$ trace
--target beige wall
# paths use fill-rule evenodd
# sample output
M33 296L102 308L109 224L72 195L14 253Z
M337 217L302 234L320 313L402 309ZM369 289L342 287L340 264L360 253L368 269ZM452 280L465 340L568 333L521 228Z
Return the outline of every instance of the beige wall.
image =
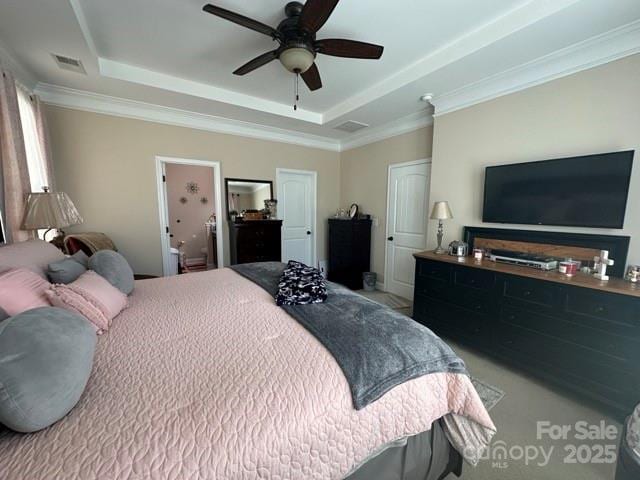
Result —
M553 227L547 230L608 234L632 236L629 262L640 264L640 120L640 54L618 61L442 116L435 118L431 195L431 200L449 200L455 219L446 223L445 243L460 237L463 225L494 226L481 223L484 167L495 164L522 162L585 154L635 149L636 153L624 230L584 229ZM543 229L542 227L498 225L506 228ZM431 246L436 240L430 236Z
M53 107L48 108L58 188L70 194L86 221L78 230L99 230L110 234L139 273L161 273L161 263L154 165L154 156L159 155L221 161L223 177L274 179L276 167L316 170L318 174L318 259L326 259L326 219L339 207L345 208L354 202L379 221L373 228L372 269L383 279L384 267L387 173L390 164L432 157L431 201L449 199L455 218L445 226L445 243L460 237L463 225L482 225L481 216L484 167L488 165L629 149L640 150L640 54L436 118L436 125L340 153L226 135ZM554 227L548 230L629 235L633 237L628 261L640 264L640 167L634 169L624 230L581 229ZM430 249L435 243L435 226L432 222L428 237ZM542 227L500 225L504 227L546 229ZM224 255L228 260L228 241Z
M203 248L208 250L209 237L204 223L215 213L214 180L214 172L212 167L167 163L165 168L167 197L170 231L173 236L170 241L171 247L178 248L179 242L184 241L182 249L185 253L187 259L204 258ZM192 194L187 191L186 186L188 182L195 182L199 188L198 194ZM180 198L187 198L187 203L181 203ZM202 203L201 198L206 198L208 203Z
M431 126L401 135L343 152L341 156L341 205L344 209L353 203L358 204L362 213L370 214L378 220L377 225L373 227L372 236L372 270L378 274L379 281L384 281L384 273L386 218L386 211L388 168L391 164L412 161L431 157L433 131Z
M160 274L162 270L159 219L156 188L155 155L172 157L220 161L222 177L262 179L275 181L276 167L312 170L318 171L318 259L326 259L326 218L334 213L339 204L339 153L286 144L253 139L49 106L47 110L58 190L68 192L86 222L75 229L82 231L102 231L111 236L121 251L128 259L137 273ZM225 258L228 264L228 238L226 222L224 222Z

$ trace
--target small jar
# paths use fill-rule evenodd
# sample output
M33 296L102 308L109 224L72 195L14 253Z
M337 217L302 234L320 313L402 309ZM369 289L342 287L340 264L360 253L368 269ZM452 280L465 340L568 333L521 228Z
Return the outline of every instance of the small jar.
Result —
M473 253L474 260L479 261L481 261L482 260L484 256L484 252L482 249L478 248L474 248Z

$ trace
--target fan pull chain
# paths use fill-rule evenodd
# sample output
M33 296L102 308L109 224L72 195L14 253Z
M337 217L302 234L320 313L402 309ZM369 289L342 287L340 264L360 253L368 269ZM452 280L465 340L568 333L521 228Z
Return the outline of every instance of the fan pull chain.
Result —
M294 111L297 111L297 104L299 100L299 74L296 72L294 83L294 93L295 97L294 106Z

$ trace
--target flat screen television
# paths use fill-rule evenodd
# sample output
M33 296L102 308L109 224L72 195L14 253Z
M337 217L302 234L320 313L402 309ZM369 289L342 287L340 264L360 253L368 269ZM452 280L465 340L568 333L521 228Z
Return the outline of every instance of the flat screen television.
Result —
M483 222L495 223L587 227L619 229L623 227L633 161L634 151L624 151L611 153L487 167L485 173Z

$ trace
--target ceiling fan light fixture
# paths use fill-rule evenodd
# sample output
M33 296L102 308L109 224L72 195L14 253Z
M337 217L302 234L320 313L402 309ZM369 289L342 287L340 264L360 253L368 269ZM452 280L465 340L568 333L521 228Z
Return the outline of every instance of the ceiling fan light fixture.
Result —
M306 48L300 47L293 47L283 50L280 54L279 59L282 64L289 72L301 74L305 72L313 65L315 58L314 54Z

